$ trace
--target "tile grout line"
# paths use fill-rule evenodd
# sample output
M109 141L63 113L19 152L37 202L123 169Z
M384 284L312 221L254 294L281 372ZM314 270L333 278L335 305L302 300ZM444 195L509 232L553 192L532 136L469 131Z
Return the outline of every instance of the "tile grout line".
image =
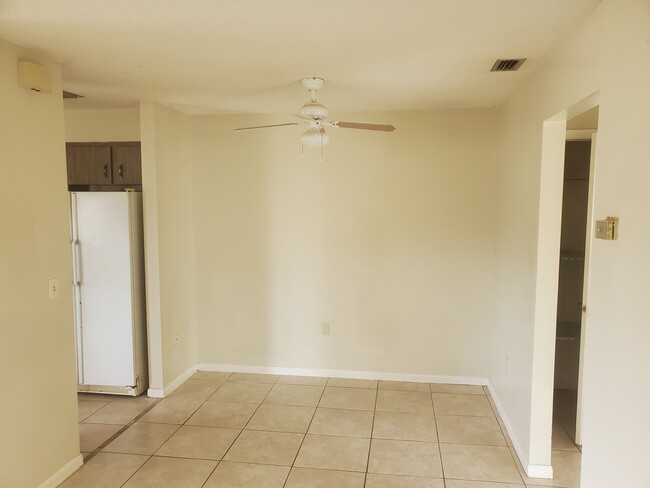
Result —
M572 443L575 448L580 452L582 452L580 446L577 445L567 429L565 428L563 424L558 421L557 423L559 426L564 432ZM572 450L555 449L555 450L571 452L576 452Z
M183 423L179 424L164 424L167 425L177 425L177 427L174 431L168 438L164 440L160 446L150 455L149 454L146 461L137 469L128 478L122 485L119 485L122 487L126 485L148 462L154 457L155 453L159 451L162 446L167 442L168 442L171 437L182 428L193 414L202 406L207 402L207 398L193 411ZM212 473L215 470L219 463L218 461L217 464L210 474L206 479L206 483ZM225 380L215 391L215 392L225 384ZM158 404L163 400L166 398L170 398L171 394L170 396L164 398L155 404L154 405L154 406ZM228 376L228 379L232 374ZM189 380L191 377L187 379ZM207 397L209 398L211 395ZM148 409L147 412L149 411ZM138 419L140 418L139 416ZM150 422L153 423L155 422Z
M508 449L512 457L511 446L512 442L503 422L497 409L493 399L490 394L486 394L487 399L488 397L488 402L499 427L502 436ZM513 458L514 463L517 465L517 460ZM522 482L524 481L522 477Z
M233 373L230 373L222 384L209 396L206 399L185 421L181 426L187 426L187 423L190 419L198 410L200 408L207 403L209 398L217 392L222 386L228 382ZM215 465L208 475L203 483L202 482L201 488L203 488L213 474L221 463L221 460L217 460ZM169 439L163 443L156 452L158 452L166 443ZM172 436L181 428L179 428ZM200 381L206 381L205 379Z
M291 466L289 467L289 471L285 480L283 484L283 488L285 488L288 481L289 477L295 466L295 463L308 433L321 401L327 387L330 378L328 378L324 386L315 408L313 414L303 438L297 451Z
M269 390L239 433L235 438L228 448L223 454L220 459L215 466L201 486L203 488L208 482L218 467L223 462L225 457L232 447L236 442L244 431L246 427L250 422L255 414L259 409L263 402L268 396L273 389L279 379L279 376L277 381L271 384L273 385ZM226 380L213 394L214 395L223 385L227 384L229 379L234 375L232 371ZM208 402L208 399L212 396L211 394L201 406ZM240 383L238 382L232 381L231 383Z
M261 384L271 384L271 387L259 404L255 409L236 437L225 452L223 454L214 469L206 479L202 486L203 488L213 474L216 469L224 460L224 459L230 451L242 434L263 403L273 390L279 380L280 376L279 374L278 377L273 383L258 383ZM230 383L240 383L240 381L233 381ZM235 373L231 373L230 378Z
M442 474L443 484L445 488L447 484L446 480L443 460L442 458L441 441L438 427L437 414L436 416L435 406L433 398L434 393L431 388L431 384L429 382L429 397L431 400L432 411L434 420L434 424L436 429L436 434L438 450L440 458L440 463Z
M141 414L137 416L127 425L115 435L97 449L100 450L107 446L114 440L125 432L130 427L136 423L139 419L145 415L154 407L160 403L160 399L154 403L148 408L144 410ZM147 458L124 482L119 486L121 487L128 483L131 478L146 464L153 456L153 454L147 456L146 453ZM94 456L98 451L94 451L92 455ZM114 454L121 454L119 453L111 453Z
M78 422L79 424L84 423L86 423L86 420L92 416L97 413L105 407L109 405L113 400L112 399L105 402L107 403L96 410L92 412ZM77 398L78 402L97 401L102 401L104 400L99 400L81 399Z
M369 469L369 464L370 460L373 441L374 426L376 417L378 397L379 395L379 381L377 381L377 389L375 394L375 398L371 428L369 443L369 447L367 459L366 468L364 476L364 488L366 488L368 479Z

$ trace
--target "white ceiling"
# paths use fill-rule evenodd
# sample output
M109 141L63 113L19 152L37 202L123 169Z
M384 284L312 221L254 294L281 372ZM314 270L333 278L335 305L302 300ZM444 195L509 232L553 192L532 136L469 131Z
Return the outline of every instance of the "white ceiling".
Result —
M320 76L327 82L319 97L332 110L401 110L443 108L493 107L505 100L517 84L597 6L598 0L151 0L0 0L0 39L48 53L63 64L64 89L85 95L87 100L70 102L67 106L125 106L141 100L156 100L174 106L187 113L294 113L307 97L299 82L304 76ZM496 58L525 57L529 59L517 73L493 73L489 71Z

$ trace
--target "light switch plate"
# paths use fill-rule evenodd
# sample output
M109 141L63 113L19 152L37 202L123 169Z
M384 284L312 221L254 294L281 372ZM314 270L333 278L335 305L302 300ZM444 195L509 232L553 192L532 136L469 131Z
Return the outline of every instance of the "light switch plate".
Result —
M56 278L49 280L49 295L50 301L59 297L59 280Z

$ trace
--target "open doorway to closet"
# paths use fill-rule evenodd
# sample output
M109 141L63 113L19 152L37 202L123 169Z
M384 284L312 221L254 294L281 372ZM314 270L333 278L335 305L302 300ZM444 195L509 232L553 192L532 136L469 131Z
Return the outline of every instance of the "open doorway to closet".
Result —
M598 106L567 121L567 134L565 150L559 271L556 334L553 416L553 450L575 450L581 447L581 406L582 366L586 323L588 288L589 243L591 234L591 203L593 195L593 166L596 133L598 124Z

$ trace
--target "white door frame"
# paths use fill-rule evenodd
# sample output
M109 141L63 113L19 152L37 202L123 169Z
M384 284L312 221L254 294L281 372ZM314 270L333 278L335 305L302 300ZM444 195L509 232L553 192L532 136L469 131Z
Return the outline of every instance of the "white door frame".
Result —
M564 176L564 148L566 141L566 121L599 105L599 93L597 92L581 101L546 120L543 125L540 182L537 248L535 307L535 321L534 326L530 430L529 471L539 473L538 477L552 477L551 455L555 346L560 246L562 200Z
M585 238L584 270L583 281L581 328L579 350L579 359L578 390L577 394L576 417L575 442L578 445L582 445L582 413L583 379L584 355L588 315L589 278L590 264L590 253L594 226L593 207L595 176L595 160L597 140L597 131L595 130L590 134L591 146L589 169L587 216Z

